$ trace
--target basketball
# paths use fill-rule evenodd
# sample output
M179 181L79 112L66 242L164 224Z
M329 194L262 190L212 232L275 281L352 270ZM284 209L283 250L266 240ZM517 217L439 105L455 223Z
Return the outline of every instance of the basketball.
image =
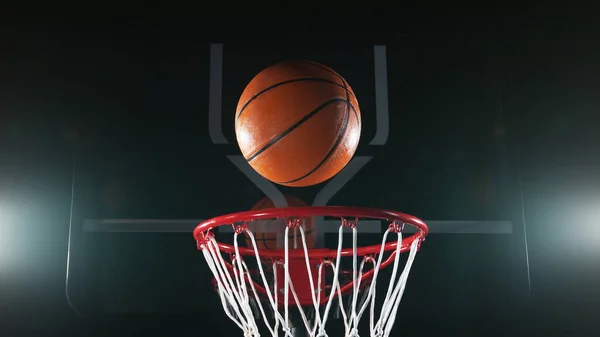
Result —
M285 232L286 224L284 219L273 219L271 220L256 220L248 223L248 228L254 235L258 250L267 249L284 249ZM302 218L301 223L304 230L306 243L308 249L315 248L317 237L317 229L313 218ZM298 229L290 229L288 235L289 241L288 241L290 249L302 249L302 244L301 235ZM274 208L275 206L270 198L266 197L255 204L251 210ZM307 206L302 200L293 196L285 195L288 207ZM247 247L253 247L250 240L247 236L246 241Z
M277 184L296 187L310 186L326 181L342 170L352 158L358 146L361 130L361 120L358 102L350 86L342 76L327 66L309 61L287 61L270 66L263 70L252 79L243 92L238 103L235 118L235 129L237 141L243 155L248 162L260 175Z

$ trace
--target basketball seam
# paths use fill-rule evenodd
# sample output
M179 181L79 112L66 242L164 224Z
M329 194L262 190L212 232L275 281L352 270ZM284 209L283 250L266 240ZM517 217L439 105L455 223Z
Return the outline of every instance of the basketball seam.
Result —
M347 91L350 90L346 87L345 83L342 85L336 82L329 80L321 78L314 78L300 78L288 80L276 83L263 89L255 94L244 103L237 114L236 121L238 120L243 112L248 107L251 102L255 100L261 95L277 87L287 84L299 82L307 82L311 81L329 83L337 86ZM355 97L353 93L351 94Z
M343 87L346 91L347 92L349 92L353 94L352 96L357 100L356 96L355 95L351 89L347 87L348 83L341 75L332 69L329 68L319 63L313 61L307 60L299 60L299 62L302 62L317 67L330 73L336 76L341 80ZM361 126L361 121L359 117L358 119L358 114L357 112L358 110L349 100L347 95L347 99L350 105L352 105L354 114L357 120L358 125Z
M281 140L293 131L325 108L329 105L333 103L340 102L345 102L348 106L349 102L347 100L338 97L330 100L326 101L294 124L289 128L281 133L276 137L271 140L261 148L245 159L249 162L254 159ZM347 117L345 123L347 124Z
M303 62L301 63L309 64L313 66L328 72L334 75L339 78L342 82L342 86L343 84L345 88L346 87L344 78L338 73L332 69L329 68L317 62L312 61L308 60L298 60L298 62Z
M280 184L287 184L299 181L309 176L320 168L335 151L338 147L346 131L349 121L350 112L349 112L351 104L349 100L347 85L346 81L338 73L338 75L342 82L346 93L346 112L344 124L340 130L334 144L330 150L317 166L303 176L294 180L286 182Z
M320 168L331 156L335 151L338 147L346 131L347 127L349 123L350 109L351 105L349 101L345 99L346 105L346 112L345 116L344 123L341 128L332 147L319 163L312 169L307 173L300 177L290 181L280 182L276 183L283 184L288 184L292 183L297 182L309 176ZM348 98L348 95L345 97Z

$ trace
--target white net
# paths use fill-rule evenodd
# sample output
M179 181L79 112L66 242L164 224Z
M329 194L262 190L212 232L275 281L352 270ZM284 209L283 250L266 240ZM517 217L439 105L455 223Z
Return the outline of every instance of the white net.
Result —
M369 337L386 337L390 335L411 267L423 237L419 232L410 245L405 265L401 267L400 260L403 234L391 226L384 232L379 253L362 257L357 254L357 240L358 232L355 226L349 226L352 230L352 257L346 257L352 259L350 302L348 306L344 305L340 277L345 222L343 220L338 232L337 258L333 259L323 259L318 265L316 278L311 272L305 273L311 290L312 306L302 305L290 276L290 252L288 232L290 228L285 228L284 259L274 261L270 273L266 273L253 233L246 228L235 231L234 238L235 253L231 255L223 253L214 237L208 235L201 246L206 261L215 278L218 294L226 314L244 333L245 337L258 337L260 320L264 323L269 336L297 337L298 328L303 330L302 336L319 337L327 337L326 326L332 310L338 310L344 326L344 337L359 337L359 324L364 316L368 315ZM381 268L386 244L390 235L396 235L397 244L392 254L393 258L391 274L381 306L376 305L378 276ZM239 252L238 237L244 230L247 234L254 252L258 273L253 274ZM298 226L307 270L311 270L311 260L307 246L305 231L302 226ZM333 276L330 286L324 289L322 286L327 267L331 269ZM297 308L302 326L294 326L291 319L291 310ZM371 273L369 286L361 285L363 274L368 268ZM277 277L278 269L284 273L283 277ZM333 309L336 300L338 305Z

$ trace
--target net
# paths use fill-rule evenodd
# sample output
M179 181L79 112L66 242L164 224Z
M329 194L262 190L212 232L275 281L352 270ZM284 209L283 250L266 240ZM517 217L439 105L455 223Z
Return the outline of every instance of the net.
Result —
M326 328L334 310L340 316L346 337L359 337L359 323L367 324L370 336L377 337L389 336L405 289L409 273L420 245L427 233L425 223L419 223L419 230L411 236L404 234L405 223L392 220L381 238L380 244L367 247L358 247L358 218L348 220L342 217L337 235L337 249L308 249L304 227L298 218L285 217L286 223L283 249L276 251L259 250L254 233L248 229L247 220L240 224L230 223L234 228L233 246L219 243L210 230L195 232L198 244L214 277L216 288L226 315L249 337L261 336L259 326L263 325L270 336L298 337L298 331L304 331L305 336L318 337L328 337ZM380 271L391 264L391 275L386 286L382 283L384 291L379 295L377 284ZM290 230L300 234L301 246L296 249L290 246ZM344 248L344 227L351 230L351 248ZM249 247L240 247L238 237L246 234ZM400 261L403 252L407 252L407 259L402 267ZM342 267L344 258L350 260L348 270ZM368 323L364 323L364 317L368 317ZM346 296L348 304L343 303Z

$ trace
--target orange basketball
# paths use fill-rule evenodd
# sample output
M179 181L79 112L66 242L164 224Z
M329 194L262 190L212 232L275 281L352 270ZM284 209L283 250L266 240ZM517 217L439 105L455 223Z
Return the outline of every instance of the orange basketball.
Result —
M261 175L271 181L282 185L300 187L318 184L332 177L344 168L352 158L358 145L361 129L361 120L359 106L352 89L342 76L330 68L318 63L307 61L286 61L266 68L253 78L244 90L238 103L235 119L236 137L242 153L250 165Z
M284 219L273 219L271 220L256 220L248 223L248 229L253 233L256 243L258 249L284 249L285 231L286 225ZM304 231L307 248L315 248L317 237L317 229L313 218L304 218L300 220ZM288 241L290 249L302 249L301 235L299 231L290 229L288 236ZM251 210L274 208L275 206L270 198L266 197L255 204ZM300 206L307 206L304 202L297 197L286 195L287 206L291 207ZM246 243L248 247L253 247L249 238L246 238Z

